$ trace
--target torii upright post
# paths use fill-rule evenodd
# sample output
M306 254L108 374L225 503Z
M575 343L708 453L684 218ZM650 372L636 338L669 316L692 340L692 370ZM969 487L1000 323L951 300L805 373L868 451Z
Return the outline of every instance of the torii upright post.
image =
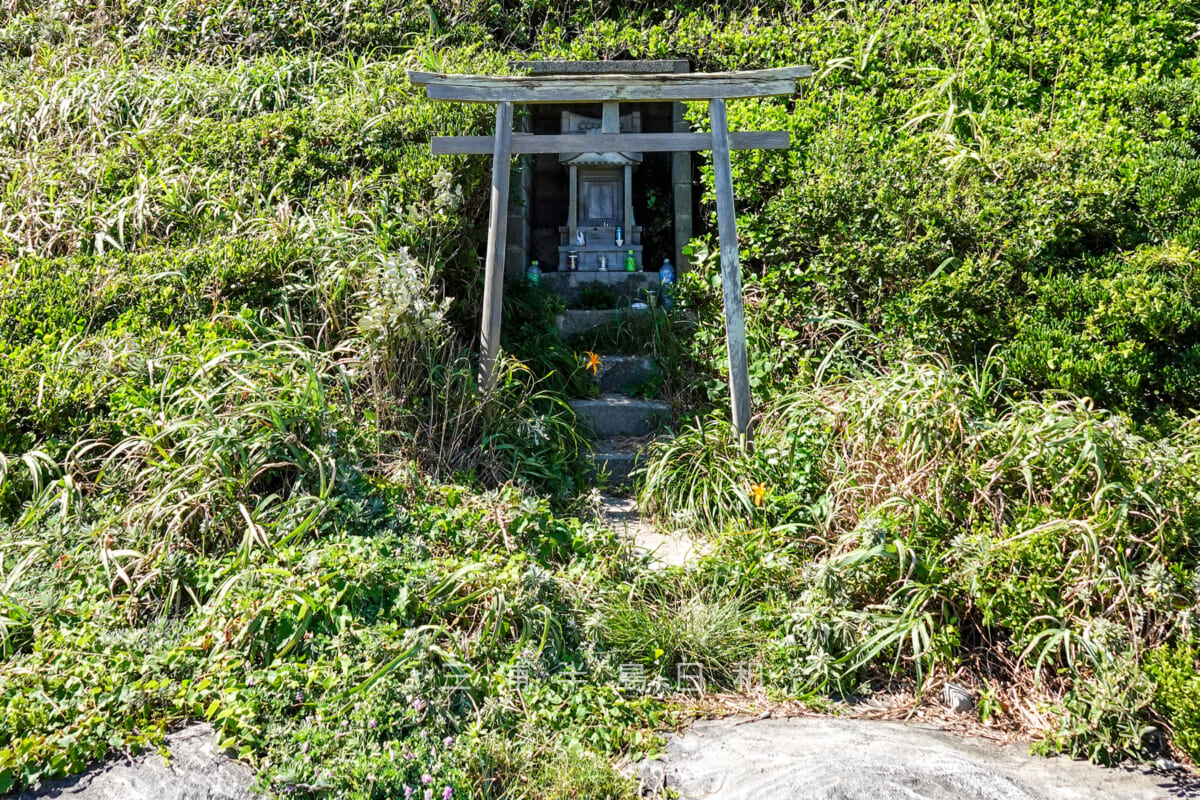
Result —
M717 98L709 101L713 157L714 179L728 356L732 422L742 441L743 447L749 447L749 428L751 403L740 269L740 257L738 244L725 99Z
M502 309L504 262L506 248L513 109L512 103L505 101L497 104L494 137L489 229L485 268L482 327L481 332L481 354L478 376L478 384L482 392L489 392L494 386L496 361L499 347Z
M608 125L602 133L587 135L586 152L667 152L713 150L713 155L733 424L745 448L749 446L751 403L730 151L737 149L786 149L791 145L787 132L728 132L725 99L793 94L796 80L813 74L808 66L775 69L711 74L700 73L635 75L595 74L551 77L450 75L408 72L410 82L425 86L429 99L497 104L496 127L493 137L435 137L431 145L434 154L492 153L494 160L485 284L479 384L484 391L492 389L499 342L510 161L511 154L580 152L582 143L576 135L538 135L512 132L512 112L514 103L600 103L612 117L624 102L709 101L712 134L690 133L621 134Z

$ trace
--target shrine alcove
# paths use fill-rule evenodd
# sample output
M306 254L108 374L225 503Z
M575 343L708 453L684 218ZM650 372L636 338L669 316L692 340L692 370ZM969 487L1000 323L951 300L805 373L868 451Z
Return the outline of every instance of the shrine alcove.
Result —
M533 259L546 272L568 270L567 252L577 251L577 270L594 271L599 257L605 255L610 270L622 270L626 254L632 249L639 269L656 272L667 258L678 268L687 268L684 247L692 236L694 171L691 153L654 152L589 154L583 144L579 154L533 154L519 158L513 177L505 265L508 276L520 276ZM536 134L585 133L590 127L599 130L604 121L602 104L534 104L518 109L517 129ZM684 104L671 102L653 103L620 103L618 131L625 133L671 133L691 130L683 117ZM604 61L605 72L622 71L635 74L688 72L687 61ZM519 67L532 74L570 74L589 70L589 62L522 62ZM570 227L572 170L575 174L576 229ZM584 230L585 247L575 247L576 230ZM631 210L625 209L625 180L629 180ZM616 245L615 227L622 227L623 245ZM626 221L630 211L635 224L632 231Z

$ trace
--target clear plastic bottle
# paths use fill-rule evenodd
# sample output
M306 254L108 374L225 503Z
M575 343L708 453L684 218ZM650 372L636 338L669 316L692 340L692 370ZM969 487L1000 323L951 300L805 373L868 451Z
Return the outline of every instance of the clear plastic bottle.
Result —
M669 309L673 303L671 287L675 281L675 271L669 259L664 259L662 266L659 273L661 289L662 306Z
M526 277L529 282L533 284L539 284L542 273L537 260L532 260L526 272Z

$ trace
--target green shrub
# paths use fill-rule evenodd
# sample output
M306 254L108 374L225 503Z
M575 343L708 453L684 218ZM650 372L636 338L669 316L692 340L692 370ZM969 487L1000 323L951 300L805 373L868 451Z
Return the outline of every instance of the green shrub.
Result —
M821 435L798 417L789 417L779 429L759 428L752 453L744 450L731 426L717 415L687 425L680 434L654 443L649 450L647 466L640 473L643 479L640 500L641 508L672 522L718 531L737 525L773 527L812 521L808 504L816 500L821 482L816 454Z
M1190 645L1162 648L1147 654L1146 663L1147 673L1155 681L1153 707L1169 726L1172 742L1190 758L1195 758L1200 749L1200 678L1197 674L1194 646Z
M621 775L605 760L577 746L565 746L551 739L543 744L544 732L533 730L529 734L536 744L522 743L507 740L487 741L479 758L484 765L481 771L488 776L488 783L482 796L488 798L520 798L524 800L571 800L582 797L598 800L631 800L637 797L635 780Z
M867 675L883 672L912 676L919 686L939 669L975 668L991 647L1009 652L1007 679L1066 682L1060 727L1047 732L1049 746L1103 761L1148 752L1156 659L1159 648L1192 646L1190 616L1196 602L1192 577L1198 568L1192 538L1200 480L1191 455L1196 445L1194 422L1155 442L1140 437L1122 420L1081 399L1017 399L1001 362L993 359L974 371L917 360L883 372L816 385L774 402L759 424L753 456L738 449L727 424L716 420L657 447L646 470L645 500L664 512L684 508L709 525L734 531L755 520L770 530L773 553L803 560L798 577L752 563L725 567L720 574L760 583L755 595L772 600L776 681L853 692ZM783 494L758 507L747 495L747 481L768 474L790 477L778 485L808 489ZM1161 704L1180 703L1184 688L1161 667ZM722 553L737 554L736 546L724 543ZM762 557L752 547L744 557Z

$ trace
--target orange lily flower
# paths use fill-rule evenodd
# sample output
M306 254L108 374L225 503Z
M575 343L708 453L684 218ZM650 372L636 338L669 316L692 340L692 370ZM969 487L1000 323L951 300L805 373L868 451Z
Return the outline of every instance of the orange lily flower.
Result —
M756 507L761 507L763 499L768 488L762 483L755 483L750 486L754 502Z
M590 369L594 375L598 374L598 370L601 364L601 360L598 354L591 351L584 351L588 359L584 369Z

